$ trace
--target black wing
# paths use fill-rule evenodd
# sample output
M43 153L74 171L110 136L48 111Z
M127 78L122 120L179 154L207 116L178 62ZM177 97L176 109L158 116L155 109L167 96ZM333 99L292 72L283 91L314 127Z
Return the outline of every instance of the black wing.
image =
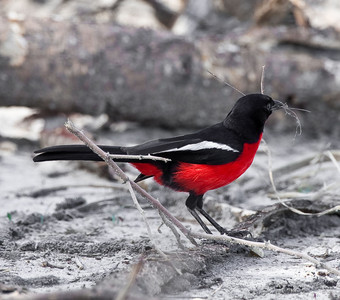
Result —
M171 159L173 161L178 161L196 164L210 164L214 165L225 164L235 160L242 153L243 146L239 138L235 136L235 134L227 129L221 124L217 124L196 133L174 137L166 139L159 139L144 143L136 146L123 148L128 154L135 155L152 155Z

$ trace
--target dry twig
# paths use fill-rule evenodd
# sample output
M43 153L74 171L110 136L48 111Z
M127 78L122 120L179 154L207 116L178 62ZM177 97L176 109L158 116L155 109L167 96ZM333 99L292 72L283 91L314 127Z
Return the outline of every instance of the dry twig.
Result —
M105 152L100 148L96 145L78 129L74 125L70 120L65 125L68 130L75 135L82 141L94 152L102 158L116 173L125 183L129 182L134 191L135 191L142 196L147 199L152 206L156 208L164 214L188 239L192 244L197 245L196 241L190 236L190 231L168 211L165 207L160 204L160 202L149 194L137 184L129 179L128 177L115 162L111 159L109 154Z
M290 173L296 170L306 166L310 164L311 162L315 161L319 161L321 157L321 154L316 156L314 155L309 156L302 159L296 162L291 163L282 167L277 168L273 170L274 178L277 174ZM325 152L330 152L331 156L336 160L334 161L340 160L340 151L338 150L328 150ZM327 156L323 156L329 158L330 158L328 154Z
M173 233L177 241L177 243L181 249L185 249L185 248L180 239L180 236L175 227L165 216L161 211L158 211L161 218L162 218L163 222L166 226L170 228L170 229Z
M266 65L262 66L261 81L260 86L261 90L261 94L264 95L264 82L265 70L265 66Z
M77 266L80 270L83 270L84 269L84 265L81 261L78 255L75 255L75 262Z
M131 196L135 205L135 206L141 215L146 226L150 241L154 249L166 260L170 263L176 272L180 275L182 275L181 271L176 268L168 258L164 252L160 249L154 241L154 240L149 224L145 215L144 211L140 205L138 201L134 191L131 185L131 181L127 181L128 188Z
M281 198L282 195L277 191L276 186L274 180L272 168L272 159L271 152L268 146L264 140L265 147L265 151L268 156L268 171L271 184L274 191L274 194L279 202L285 207L291 211L297 214L307 216L320 216L336 212L340 210L340 204L334 207L317 213L306 213L300 210L293 207L287 205ZM308 198L312 199L316 199L326 191L333 187L335 187L335 183L334 183L327 186L325 186L315 193L310 193L308 197L304 194L298 193L289 193L283 194L284 197L289 198L297 198L301 195L304 199ZM340 168L334 156L331 151L327 151L322 154L326 156L336 165L338 171L340 172Z
M234 86L229 83L225 81L223 81L214 74L208 70L207 71L213 78L222 83L230 87L239 93L243 96L245 96L245 94Z
M149 160L158 161L169 162L172 160L170 159L157 156L147 155L128 155L122 154L124 155L113 154L109 154L110 158L113 159L123 159L140 160Z
M242 245L248 246L252 248L260 248L282 253L301 258L310 261L318 267L322 267L335 274L340 276L340 271L331 267L308 255L297 251L283 248L273 245L269 242L258 242L241 239L225 235L220 236L216 236L208 234L197 233L191 232L187 229L165 208L161 204L158 200L154 198L134 182L130 181L128 177L110 157L110 156L97 146L89 139L69 121L65 124L68 130L77 136L81 140L93 151L97 154L122 178L124 182L128 182L132 189L147 199L153 207L157 208L171 222L195 245L197 244L194 238L212 240L222 242L236 243Z
M193 237L201 239L207 239L221 242L221 241L240 244L241 245L249 246L249 247L265 249L286 254L304 259L311 262L317 266L326 269L332 273L340 277L340 271L336 269L331 267L327 264L323 263L316 259L304 253L292 250L279 247L270 243L270 241L264 242L258 242L246 240L241 239L224 235L222 236L216 236L207 234L199 233L192 233Z

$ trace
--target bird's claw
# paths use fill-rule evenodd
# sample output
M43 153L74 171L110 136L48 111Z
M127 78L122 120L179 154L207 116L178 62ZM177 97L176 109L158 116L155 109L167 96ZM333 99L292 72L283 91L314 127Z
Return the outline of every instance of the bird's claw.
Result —
M229 230L224 230L224 231L220 233L223 234L236 238L244 238L248 236L250 236L250 238L254 238L253 237L250 231L246 230L233 230L227 231Z

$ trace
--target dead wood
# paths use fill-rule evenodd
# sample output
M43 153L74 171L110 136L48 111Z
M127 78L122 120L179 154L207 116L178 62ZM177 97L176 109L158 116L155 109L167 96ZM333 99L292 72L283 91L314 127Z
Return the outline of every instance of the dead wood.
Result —
M221 120L239 95L215 80L206 71L210 70L245 93L259 92L261 67L266 64L266 74L264 85L267 94L297 106L314 110L313 116L304 116L305 121L310 123L310 133L321 127L325 130L337 130L323 117L326 111L329 122L336 120L340 109L339 100L340 88L336 81L339 75L339 34L331 30L318 30L311 28L275 27L251 28L240 30L238 34L213 35L205 34L192 39L180 37L168 32L124 27L116 25L76 23L69 21L60 22L47 19L36 19L10 20L6 17L0 17L0 106L22 105L67 113L74 111L90 114L106 113L116 120L123 119L171 127L201 127Z

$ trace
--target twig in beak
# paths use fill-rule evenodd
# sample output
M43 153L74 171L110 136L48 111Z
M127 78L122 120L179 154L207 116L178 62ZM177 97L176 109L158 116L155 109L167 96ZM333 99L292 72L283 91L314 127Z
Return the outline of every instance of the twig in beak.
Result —
M264 95L264 81L265 69L265 65L262 66L261 80L260 84L261 90L261 94Z
M296 129L295 134L293 140L295 140L296 136L302 134L302 129L301 122L298 116L293 110L297 110L306 112L310 112L310 111L303 109L289 107L287 103L284 103L278 100L274 100L275 102L274 108L276 104L278 104L278 108L275 109L284 109L285 113L290 116L294 118L296 121Z

